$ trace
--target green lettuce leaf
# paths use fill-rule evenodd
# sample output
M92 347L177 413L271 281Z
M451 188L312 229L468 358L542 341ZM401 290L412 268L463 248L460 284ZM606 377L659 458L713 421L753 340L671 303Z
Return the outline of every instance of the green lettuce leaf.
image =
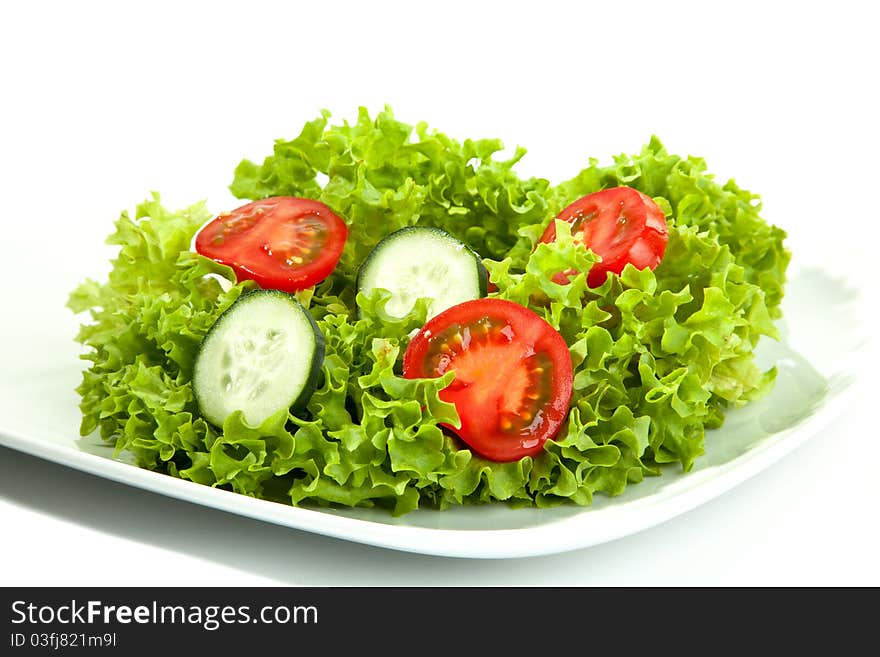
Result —
M77 339L90 348L81 386L82 434L97 433L133 455L140 466L238 493L296 505L378 506L398 515L419 508L502 501L513 506L551 506L563 503L590 504L595 493L616 495L672 462L687 470L704 451L708 430L722 425L725 412L766 392L775 376L755 366L752 354L761 336L774 337L789 255L782 245L784 232L760 219L757 197L732 183L715 183L701 159L672 156L653 138L639 156L621 156L605 168L593 161L575 177L553 188L545 179L520 179L513 168L525 151L519 148L509 161L492 159L503 146L498 140L454 140L419 123L415 127L396 121L388 107L373 118L363 108L354 124L331 125L326 111L291 141L279 141L261 165L246 160L237 167L231 191L247 200L288 193L322 200L348 221L351 233L338 268L323 282L296 295L314 317L327 342L322 383L302 411L279 413L250 428L237 413L215 428L201 419L191 391L192 366L202 339L217 317L253 283L237 283L231 270L188 251L194 233L210 216L202 203L175 213L164 208L156 196L137 207L134 218L123 212L109 241L120 248L107 282L86 281L70 295L70 308L90 314ZM529 307L554 326L568 343L574 369L574 391L568 421L541 454L507 464L481 459L443 427L458 426L457 410L438 396L453 376L412 380L401 377L401 360L412 333L425 323L425 300L402 319L386 314L387 293L356 294L356 270L374 244L391 231L418 223L444 228L480 253L500 296ZM547 274L569 269L586 272L599 258L572 240L568 224L559 221L555 243L535 244L557 211L583 194L616 184L629 184L654 197L667 214L671 233L665 258L656 271L628 268L591 290L582 272L563 286Z
M512 169L526 152L519 148L511 159L496 161L492 157L504 147L498 139L456 141L420 123L414 127L396 120L388 107L374 118L362 107L354 124L329 125L327 112L305 126L299 136L289 141L277 140L273 153L260 164L245 160L238 165L230 190L239 198L254 200L277 195L302 196L322 201L346 220L350 234L339 265L332 277L335 291L354 309L353 292L357 269L374 246L390 232L416 224L439 227L463 240L484 256L502 259L513 249L527 254L531 245L518 232L518 228L543 221L548 215L548 181L541 179L521 180ZM328 178L323 188L316 181L319 173Z
M727 245L738 264L743 267L745 280L758 286L764 291L767 308L773 318L780 317L779 305L781 301L790 254L783 246L785 231L765 221L760 216L761 204L758 196L737 186L733 179L721 184L709 173L704 159L669 154L657 138L653 137L637 156L619 155L611 166L599 166L596 160L590 159L590 165L571 179L554 188L551 204L555 212L585 194L609 187L628 185L652 197L658 197L670 216L677 225L693 226L711 235L722 245Z
M187 451L215 438L213 429L199 416L191 390L192 365L200 342L214 321L250 284L232 285L226 292L218 279L235 282L232 270L188 251L193 234L211 216L202 203L173 214L162 207L156 195L137 207L134 219L125 211L116 222L116 231L106 240L120 249L106 283L86 281L70 297L69 306L76 312L90 311L91 323L83 325L76 339L92 349L82 357L91 362L80 386L83 436L98 430L103 438L116 441L117 448L132 452L140 464L153 468L161 461L171 461L177 466L188 466Z

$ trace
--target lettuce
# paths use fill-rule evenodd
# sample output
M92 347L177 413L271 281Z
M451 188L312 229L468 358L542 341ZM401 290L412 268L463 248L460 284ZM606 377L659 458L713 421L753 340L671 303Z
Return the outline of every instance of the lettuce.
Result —
M702 232L707 232L722 245L728 246L738 265L743 266L745 280L758 286L764 291L767 307L772 317L778 318L790 253L782 246L786 232L760 218L760 198L748 191L740 189L732 179L721 185L708 173L705 159L694 157L683 158L668 153L657 138L653 137L638 156L619 155L612 166L600 167L596 160L590 160L590 165L573 178L553 188L551 206L557 210L583 195L608 187L627 184L652 197L659 197L676 224L696 227Z
M334 278L334 289L353 307L353 282L358 268L378 240L395 230L417 224L438 227L462 239L485 257L501 259L513 251L527 256L531 244L518 233L519 228L547 219L549 182L542 179L521 180L512 169L526 152L518 148L512 158L496 162L492 156L504 148L499 140L465 140L462 144L436 131L430 131L423 122L413 127L395 120L387 108L373 119L362 107L354 125L328 126L329 113L307 124L295 140L275 142L274 152L259 165L246 160L238 165L230 189L236 197L250 200L280 195L302 196L320 200L346 219L350 234ZM321 188L316 179L319 173L328 178Z
M191 389L192 367L200 342L214 321L250 284L233 285L225 293L217 277L234 281L233 271L188 251L193 234L211 216L202 203L176 213L167 212L156 195L137 207L134 219L124 211L107 243L121 247L105 284L87 280L72 293L68 305L74 312L90 311L91 323L82 326L76 340L92 349L82 357L91 362L80 386L82 421L80 429L82 436L97 430L105 440L115 440L118 450L129 450L142 466L174 468L187 461L185 455L216 439L215 431L198 415Z
M107 282L86 281L70 295L70 308L90 314L77 339L89 348L80 391L83 435L95 432L131 454L142 467L244 494L296 505L379 506L399 515L418 508L502 501L515 505L589 504L596 493L615 495L673 462L688 470L704 450L707 430L720 426L727 410L757 397L772 385L775 371L761 371L752 360L760 336L775 337L788 257L781 230L761 220L757 197L729 182L722 186L707 174L703 160L669 155L655 137L637 157L619 156L611 167L592 162L574 178L554 187L541 178L520 179L512 169L525 150L504 161L492 158L503 146L496 140L456 141L421 124L412 127L396 120L387 108L372 119L363 108L354 124L330 125L326 111L291 141L279 141L261 165L246 160L237 167L230 190L247 200L285 194L321 199L347 220L351 232L339 266L326 281L297 295L314 317L327 342L322 384L302 412L283 411L252 428L235 413L218 429L200 418L191 389L192 368L201 340L218 316L253 283L236 283L233 271L189 251L192 236L210 216L202 203L175 213L164 208L157 195L137 207L134 218L123 212L109 241L120 248ZM439 425L459 423L455 408L438 397L452 377L409 380L401 377L401 359L411 333L424 323L426 304L421 302L403 319L386 314L387 292L367 297L355 293L356 270L374 244L391 231L417 223L441 227L480 252L499 296L528 306L557 328L569 346L574 368L574 392L568 422L540 456L500 464L478 457ZM617 184L629 184L654 197L668 215L670 238L666 256L656 271L628 268L590 290L582 273L565 286L554 283L546 272L574 269L585 272L598 257L572 240L567 223L558 222L556 243L534 245L558 210L585 193Z

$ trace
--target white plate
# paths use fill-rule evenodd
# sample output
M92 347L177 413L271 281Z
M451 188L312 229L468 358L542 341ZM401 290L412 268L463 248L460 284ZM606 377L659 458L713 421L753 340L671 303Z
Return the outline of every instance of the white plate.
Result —
M0 324L0 363L4 364L0 385L0 444L116 481L234 513L316 533L399 550L447 556L491 558L539 555L594 545L654 526L716 497L769 466L816 433L842 410L855 382L858 363L868 335L856 317L860 293L818 269L802 268L792 273L784 304L783 343L763 342L758 354L762 365L777 364L780 374L772 394L744 408L729 413L723 428L707 435L707 452L687 475L668 467L663 475L629 487L624 495L613 498L598 495L592 507L564 506L552 509L511 509L503 505L465 507L442 511L420 510L397 519L381 511L365 509L330 511L297 508L256 499L143 470L111 457L111 450L96 439L78 437L79 414L74 389L80 378L79 348L72 340L78 322L63 306L67 290L54 285L51 289L17 288L4 300L5 308L27 308L29 316Z

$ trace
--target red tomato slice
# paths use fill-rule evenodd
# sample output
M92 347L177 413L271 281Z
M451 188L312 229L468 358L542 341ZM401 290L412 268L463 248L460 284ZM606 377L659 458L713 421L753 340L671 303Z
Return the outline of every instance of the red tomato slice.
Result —
M263 288L292 292L312 286L324 280L338 264L347 236L347 225L325 205L317 201L294 197L273 197L247 204L231 212L221 214L201 229L196 238L195 248L198 253L231 267L239 279L252 279Z
M602 258L601 262L594 264L588 275L587 282L590 287L597 287L605 282L608 272L620 274L628 262L641 270L646 267L653 269L662 261L668 240L668 229L663 212L650 197L630 187L622 186L604 190L587 195L574 202L561 211L557 218L571 224L574 239L581 242ZM538 243L555 241L556 236L555 222L551 222L540 239ZM565 283L573 272L559 272L552 278L556 283Z
M455 405L461 421L461 428L449 427L473 450L486 458L498 461L511 461L540 453L546 440L556 435L567 417L573 384L572 363L567 345L561 335L543 319L530 310L513 302L492 298L484 298L458 304L433 317L412 340L404 355L403 374L406 378L435 378L450 370L456 372L452 383L440 392L440 398Z

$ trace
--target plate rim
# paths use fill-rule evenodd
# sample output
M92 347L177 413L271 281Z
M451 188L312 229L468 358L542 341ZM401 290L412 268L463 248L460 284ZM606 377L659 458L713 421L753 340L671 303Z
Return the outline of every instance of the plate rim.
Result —
M712 500L764 470L817 434L841 413L858 388L858 373L850 368L844 372L852 377L842 388L830 389L827 397L815 410L791 426L772 434L733 459L685 475L674 492L658 492L618 505L612 504L600 509L585 507L575 514L543 524L515 529L440 529L401 524L388 524L255 498L177 478L50 441L29 437L0 425L0 445L99 477L191 503L303 531L387 549L440 557L492 559L517 558L561 553L605 543L652 528Z

